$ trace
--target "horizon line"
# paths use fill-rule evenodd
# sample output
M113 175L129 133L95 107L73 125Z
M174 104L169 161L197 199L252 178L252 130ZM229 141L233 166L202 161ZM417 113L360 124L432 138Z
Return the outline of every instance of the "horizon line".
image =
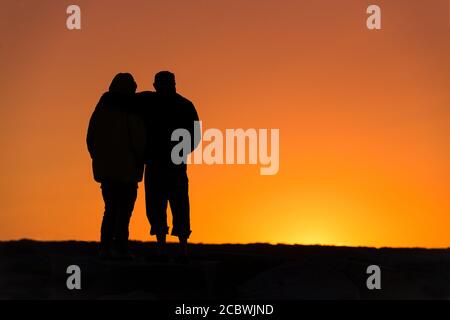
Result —
M217 243L189 242L190 245L197 245L220 246L237 246L242 245L246 246L257 245L276 246L307 247L319 247L342 248L367 249L373 249L377 250L386 249L423 250L450 250L450 246L448 247L420 247L416 246L406 247L407 246L399 247L380 246L378 247L374 246L360 245L355 246L347 245L319 244L311 244L291 243L259 242L235 243L231 242ZM60 240L43 240L27 238L21 238L17 239L0 240L0 244L11 242L29 242L52 243L66 243L70 242L89 243L99 243L99 240L76 240L72 239ZM153 240L147 241L130 239L129 242L132 243L157 243ZM178 241L167 241L168 244L178 244Z

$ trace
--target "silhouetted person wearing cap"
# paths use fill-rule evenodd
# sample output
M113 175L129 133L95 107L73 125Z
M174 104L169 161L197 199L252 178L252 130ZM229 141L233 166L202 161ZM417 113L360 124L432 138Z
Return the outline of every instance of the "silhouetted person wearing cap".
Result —
M194 137L199 137L200 133L195 134L194 131L200 129L193 124L199 120L195 107L190 101L177 93L174 73L163 71L155 74L154 87L157 92L144 92L139 94L142 105L147 132L147 143L145 178L146 204L147 216L151 226L150 234L157 236L158 253L162 259L165 255L166 238L169 228L167 224L167 206L169 202L173 218L173 226L171 234L179 238L182 260L187 260L187 242L191 233L190 224L190 210L188 188L187 165L184 163L175 165L171 158L172 149L178 142L171 141L172 133L177 129L187 129L191 136L191 152L198 145L199 141L194 141Z
M135 94L137 86L131 74L125 73L119 73L114 78L107 92L103 94L91 117L87 135L87 144L92 160L94 179L101 184L102 193L105 205L105 209L101 229L100 257L105 258L114 258L127 259L131 258L128 251L129 224L137 195L138 182L142 181L144 166L144 157L146 136L144 123L137 113L137 98Z

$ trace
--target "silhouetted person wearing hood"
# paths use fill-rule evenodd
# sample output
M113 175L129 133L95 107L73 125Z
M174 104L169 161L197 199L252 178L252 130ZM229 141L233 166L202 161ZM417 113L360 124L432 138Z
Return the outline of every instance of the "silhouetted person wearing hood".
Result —
M184 163L175 165L171 158L172 149L178 142L171 140L172 133L177 129L187 129L191 136L191 151L195 149L199 141L194 141L194 136L200 137L200 133L194 134L199 128L194 126L194 122L199 120L195 107L190 101L177 93L174 73L162 71L155 75L154 86L156 92L144 92L139 95L143 110L147 133L147 143L145 178L146 207L147 215L151 226L150 235L156 235L158 244L158 254L164 259L166 238L169 228L167 224L167 205L170 204L173 220L173 226L171 234L179 238L182 260L187 260L187 242L191 233L190 224L190 210L188 188L187 165Z
M125 73L118 73L113 80L108 92L104 93L97 105L91 117L87 135L87 144L92 160L94 179L101 184L102 193L105 204L105 209L101 229L100 255L104 258L131 258L128 251L129 224L137 195L138 182L142 181L144 166L145 141L146 137L144 123L137 114L136 99L135 93L137 86L131 74Z

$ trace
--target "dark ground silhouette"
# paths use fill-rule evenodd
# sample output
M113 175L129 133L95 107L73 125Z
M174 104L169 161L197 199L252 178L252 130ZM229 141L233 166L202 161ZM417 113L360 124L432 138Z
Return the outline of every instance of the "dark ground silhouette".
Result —
M254 244L248 245L212 245L192 244L191 249L192 258L189 264L161 263L151 259L156 249L154 243L131 242L130 248L137 258L131 262L101 261L97 254L98 242L38 242L25 240L0 243L0 299L148 299L152 300L237 298L243 299L450 299L450 250L400 249L385 249ZM66 287L66 268L73 264L80 266L82 273L82 290L70 292ZM380 265L382 272L382 290L369 291L366 286L366 268L372 264ZM176 244L169 244L170 253L174 256L177 248Z

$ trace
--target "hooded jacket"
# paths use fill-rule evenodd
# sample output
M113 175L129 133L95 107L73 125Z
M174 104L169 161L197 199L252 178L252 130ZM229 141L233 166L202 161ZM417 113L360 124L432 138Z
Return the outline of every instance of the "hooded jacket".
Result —
M144 124L137 112L135 95L112 92L107 92L102 96L95 109L90 119L87 135L87 147L92 159L92 164L94 179L98 182L138 182L142 181L144 166L144 156L146 140L146 134Z

